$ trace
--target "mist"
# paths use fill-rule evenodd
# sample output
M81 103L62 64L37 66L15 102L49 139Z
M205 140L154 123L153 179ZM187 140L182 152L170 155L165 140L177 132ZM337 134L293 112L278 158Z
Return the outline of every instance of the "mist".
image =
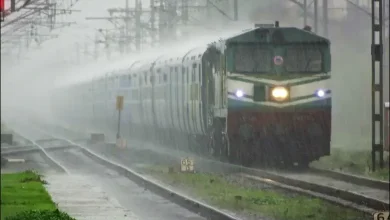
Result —
M280 21L280 25L284 27L288 26L303 27L303 18L300 8L286 0L265 0L261 1L247 0L239 4L239 22L232 21L214 9L211 9L211 20L205 19L205 12L190 12L193 20L200 24L178 29L180 39L174 39L154 48L144 44L141 53L133 53L122 55L114 50L108 59L100 47L100 57L96 60L83 57L80 62L75 63L75 42L92 47L97 28L113 28L108 21L87 21L84 17L103 16L108 16L106 8L124 7L124 0L112 0L108 1L98 0L81 0L74 8L82 11L65 16L61 20L74 21L78 24L52 31L60 36L49 40L39 45L31 43L30 49L24 49L21 56L17 58L15 55L1 56L1 112L2 120L6 121L11 118L16 117L22 112L42 118L51 117L50 107L49 103L51 90L63 84L84 81L105 74L109 71L127 67L133 62L139 60L153 59L165 53L176 53L209 43L252 27L256 23L272 23L276 20ZM333 99L332 122L332 147L339 147L349 149L371 149L371 56L370 52L371 40L371 17L362 11L351 6L342 1L333 0L329 7L344 8L343 10L330 9L329 14L330 19L328 32L332 45L332 89ZM385 63L384 79L385 85L385 100L389 100L389 78L388 63ZM232 4L215 3L228 12L228 17L232 17ZM319 24L319 35L323 34L322 18L320 13ZM147 8L150 0L142 0L143 7ZM313 27L313 19L309 17L307 23ZM129 1L131 7L135 6L133 1ZM16 49L8 49L14 54ZM388 54L388 45L384 52Z

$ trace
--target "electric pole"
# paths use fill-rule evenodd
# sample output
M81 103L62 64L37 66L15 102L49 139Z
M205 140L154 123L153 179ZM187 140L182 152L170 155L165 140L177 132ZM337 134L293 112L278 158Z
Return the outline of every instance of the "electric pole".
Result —
M314 0L314 31L317 35L318 33L318 0Z
M307 16L308 18L307 11L307 0L304 0L303 3L303 11L304 9L303 13L304 21L304 25L302 26L306 27L307 25Z
M237 21L238 21L238 0L234 0L234 20Z
M372 29L371 57L372 65L372 92L371 96L372 100L372 168L374 172L376 169L376 153L379 153L379 163L381 169L384 165L383 156L383 125L384 127L383 118L384 117L383 110L384 99L383 96L383 30L383 12L384 0L371 0L372 2L371 7L372 11L371 15ZM379 20L376 19L376 14L379 13ZM379 71L377 71L376 65L377 63L379 67ZM379 97L379 100L376 98Z
M323 0L323 33L324 37L328 37L328 19L329 21L328 14L328 0Z
M78 65L80 64L80 46L78 42L76 42L75 45L76 57L75 55L76 60L74 61L76 61L75 64Z

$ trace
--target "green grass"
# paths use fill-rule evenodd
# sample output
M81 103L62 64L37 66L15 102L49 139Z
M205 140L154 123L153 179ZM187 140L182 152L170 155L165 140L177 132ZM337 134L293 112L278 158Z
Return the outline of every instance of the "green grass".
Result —
M173 185L173 186L186 189L199 196L208 202L219 207L231 210L269 217L274 219L283 220L351 220L366 219L368 218L361 213L341 207L332 204L322 200L299 195L295 195L278 190L263 189L247 186L245 187L240 184L233 181L228 181L226 177L209 174L188 174L172 172L167 172L167 168L162 169L154 167L145 167L146 172L166 183Z
M31 171L27 171L22 173L2 174L1 177L1 220L2 220L9 216L12 216L18 213L31 210L56 210L56 206L51 199L49 195L43 185L44 182L39 175Z
M311 166L319 168L337 170L357 175L360 175L376 179L382 180L389 181L389 164L388 153L384 155L385 165L384 169L379 169L379 163L377 163L377 168L375 172L372 172L372 165L371 152L367 150L357 150L353 151L349 150L345 150L338 148L333 148L330 155L312 163Z

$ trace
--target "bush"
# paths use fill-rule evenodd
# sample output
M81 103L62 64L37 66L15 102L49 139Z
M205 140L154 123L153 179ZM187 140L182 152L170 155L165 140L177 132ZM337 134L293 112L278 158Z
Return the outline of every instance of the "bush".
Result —
M57 210L51 211L53 210L31 210L22 212L17 214L13 216L6 217L5 220L76 220L67 214L56 209Z

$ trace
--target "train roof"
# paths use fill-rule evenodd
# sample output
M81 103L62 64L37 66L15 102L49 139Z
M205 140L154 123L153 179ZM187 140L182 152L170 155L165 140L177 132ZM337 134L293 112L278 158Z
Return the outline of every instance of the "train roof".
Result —
M273 43L275 38L281 39L278 43L284 44L299 43L323 43L330 44L330 41L328 39L318 35L313 32L301 29L294 27L272 27L266 28L261 27L248 30L234 36L225 39L226 44L235 43L239 43L258 42L263 40L264 43Z

